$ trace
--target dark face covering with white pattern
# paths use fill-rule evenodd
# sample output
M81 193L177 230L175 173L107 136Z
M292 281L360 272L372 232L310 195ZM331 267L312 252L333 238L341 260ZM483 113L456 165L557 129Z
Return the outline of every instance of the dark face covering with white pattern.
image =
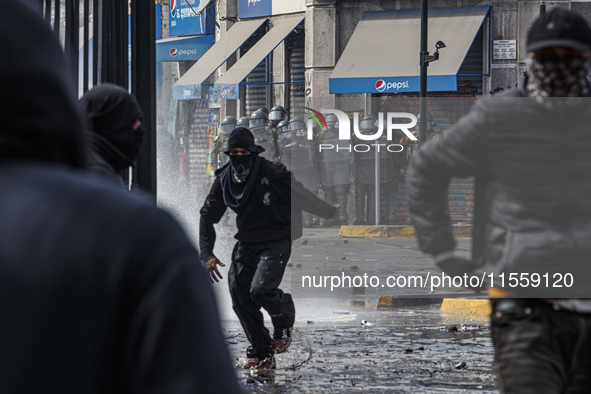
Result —
M576 104L581 100L558 100L549 98L566 98L587 97L589 94L589 85L587 76L591 70L587 58L579 55L571 55L563 57L547 56L529 56L527 59L528 81L526 87L529 96L534 98L540 103L550 108Z
M251 170L252 165L255 154L249 154L247 155L229 155L230 160L233 173L233 178L237 183L241 183L245 181Z

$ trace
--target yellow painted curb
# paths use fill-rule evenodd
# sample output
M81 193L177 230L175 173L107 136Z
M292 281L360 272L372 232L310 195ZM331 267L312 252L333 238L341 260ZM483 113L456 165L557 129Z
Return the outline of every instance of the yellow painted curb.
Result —
M359 238L376 238L381 237L404 238L416 238L415 226L397 225L391 226L341 226L339 235L340 237ZM454 236L460 238L466 238L471 237L472 231L472 225L452 225L453 233Z
M443 300L440 311L441 315L451 315L467 317L482 317L489 318L491 313L491 305L489 300L481 299L448 298Z

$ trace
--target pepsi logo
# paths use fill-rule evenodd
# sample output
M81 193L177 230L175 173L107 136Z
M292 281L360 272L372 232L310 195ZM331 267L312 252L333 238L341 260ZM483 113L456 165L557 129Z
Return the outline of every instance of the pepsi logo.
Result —
M386 88L386 84L384 80L378 80L375 85L376 90L379 92L383 92Z
M178 49L176 48L171 48L169 51L170 56L175 57L178 55Z
M177 1L175 0L170 0L170 13L172 17L176 17L176 11L175 13L177 6Z

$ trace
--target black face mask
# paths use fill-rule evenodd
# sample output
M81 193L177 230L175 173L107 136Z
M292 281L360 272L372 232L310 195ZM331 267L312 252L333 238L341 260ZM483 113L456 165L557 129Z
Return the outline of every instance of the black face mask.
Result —
M250 173L253 161L255 154L251 154L247 155L229 155L230 162L233 170L234 180L239 183L242 183Z

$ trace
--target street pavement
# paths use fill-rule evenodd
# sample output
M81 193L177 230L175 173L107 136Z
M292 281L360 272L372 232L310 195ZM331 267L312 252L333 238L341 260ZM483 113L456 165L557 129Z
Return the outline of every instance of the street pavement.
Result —
M239 366L244 360L244 350L248 344L237 322L224 322L226 337L235 361L242 385L247 393L347 393L351 392L380 393L497 393L495 377L492 366L493 351L488 324L484 322L441 317L437 307L420 307L384 312L368 309L348 308L349 315L338 315L330 310L339 306L328 302L324 315L303 300L295 300L298 311L301 316L296 322L293 342L288 352L276 356L277 370L267 373L254 373L242 371Z
M387 311L377 310L378 299L383 295L411 297L431 297L452 292L471 294L464 289L449 287L435 289L380 286L387 277L440 275L430 257L418 251L415 239L393 238L341 238L337 228L314 228L305 230L303 237L293 243L293 251L281 288L293 295L297 311L293 345L287 353L277 356L277 369L270 373L246 373L240 369L248 343L232 310L225 277L228 267L222 269L224 280L214 286L222 313L224 331L246 393L460 393L464 392L497 393L489 326L488 322L459 317L440 316L439 305L397 307ZM341 287L333 289L322 287L302 287L302 276L364 276L377 276L381 281L379 286ZM216 255L228 263L233 243L231 226L218 229ZM459 255L469 256L470 239L458 239ZM271 322L265 312L266 325L271 328Z

